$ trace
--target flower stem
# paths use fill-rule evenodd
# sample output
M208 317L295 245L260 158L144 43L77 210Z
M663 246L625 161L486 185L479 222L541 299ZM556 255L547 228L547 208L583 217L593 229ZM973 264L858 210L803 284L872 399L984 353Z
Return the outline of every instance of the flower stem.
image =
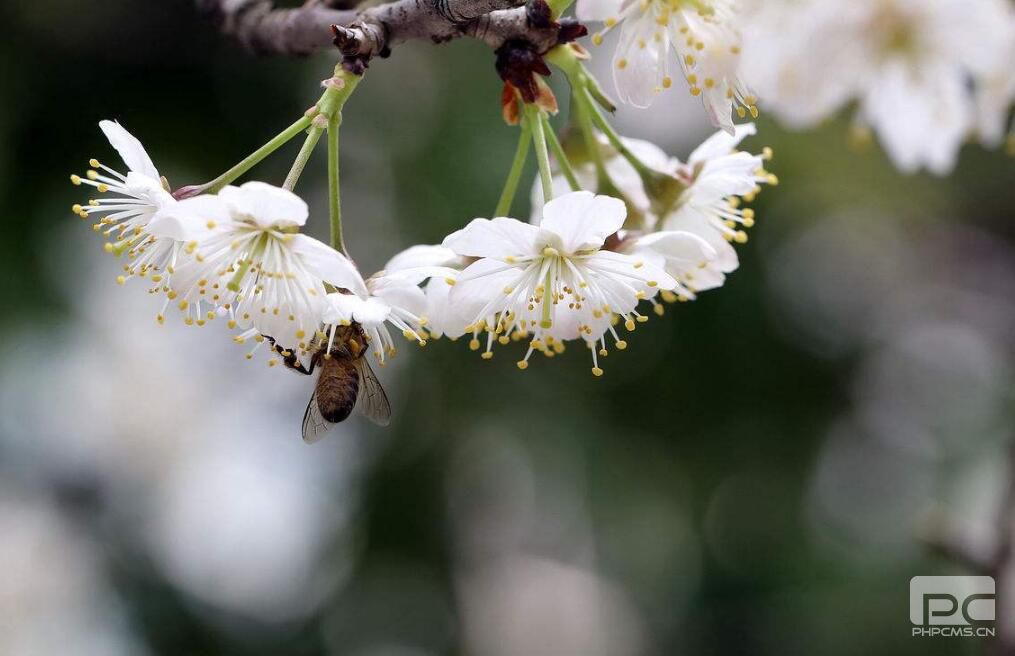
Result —
M531 128L527 120L521 121L519 140L510 170L501 195L499 199L494 213L494 217L507 216L516 194L520 178L526 162L532 136Z
M541 110L536 106L526 104L525 109L526 118L532 130L533 139L538 163L544 203L553 198L552 176L543 123L540 116Z
M291 169L284 182L283 187L288 190L293 190L322 134L323 129L313 125L309 130L306 139L293 164Z
M541 120L550 145L559 164L562 172L568 183L572 191L577 191L581 190L581 186L566 154L560 142L550 124L547 115L540 115Z
M329 210L331 243L332 247L348 256L343 238L340 196L339 161L339 128L341 120L339 112L335 112L329 119L328 128L328 168L329 190Z
M619 135L598 109L586 88L582 88L578 91L581 97L579 101L587 107L592 119L595 124L606 137L619 154L625 158L640 174L653 173L623 142Z
M340 195L339 157L339 130L342 120L342 108L359 83L361 76L345 70L340 62L335 69L335 76L326 83L326 90L316 106L320 113L320 118L327 118L327 124L329 200L330 238L332 247L349 257L343 237Z
M249 155L224 173L213 180L201 186L201 191L212 193L217 192L235 180L276 150L311 125L312 117L304 116L292 124L261 147Z

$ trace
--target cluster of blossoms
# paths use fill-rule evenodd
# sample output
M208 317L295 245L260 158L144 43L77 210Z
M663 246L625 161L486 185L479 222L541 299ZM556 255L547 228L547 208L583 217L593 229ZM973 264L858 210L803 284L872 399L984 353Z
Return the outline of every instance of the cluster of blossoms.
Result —
M674 46L694 95L702 95L713 122L722 129L681 161L649 143L619 136L605 116L614 106L582 63L589 53L574 43L562 43L539 55L516 43L498 52L498 71L505 83L502 99L505 121L520 127L519 145L493 219L476 218L435 245L416 245L392 257L381 271L365 278L348 255L342 237L338 182L338 133L342 108L363 76L363 66L339 64L319 101L295 123L237 165L208 183L172 189L139 142L115 121L99 125L128 168L125 174L94 159L85 176L71 175L72 183L94 187L98 197L72 209L107 239L106 250L124 260L120 285L135 277L150 281L149 293L161 297L158 322L177 312L186 324L226 323L237 343L253 345L246 358L266 348L270 366L281 363L305 373L337 351L345 360L334 367L360 366L360 355L369 352L380 365L397 350L392 331L421 346L433 339L466 337L469 347L491 360L495 347L519 342L518 369L527 369L536 352L551 359L576 342L590 352L593 375L602 376L602 357L628 347L627 336L653 314L663 315L666 303L693 300L699 292L720 287L739 263L734 245L745 243L755 212L744 205L776 178L763 167L772 154L739 152L740 141L756 132L753 124L733 125L732 114L757 116L756 103L739 76L740 35L732 25L733 5L726 0L665 3L647 0L617 8L607 28L623 22L617 81L623 100L647 105L646 80L654 81L650 92L670 85L664 58ZM330 246L303 233L309 206L292 191L322 135L328 136ZM306 140L282 187L256 181L234 185L253 165L302 132ZM559 105L541 76L550 74L546 62L555 64L568 78L574 120L563 144L548 122ZM539 173L529 222L509 217L529 148L535 149ZM317 439L321 427L348 416L348 398L315 405L316 392L304 420L304 439ZM386 424L388 408L372 389L365 415ZM581 1L578 14L606 10ZM370 387L372 374L359 374Z
M93 159L87 176L72 176L72 183L94 185L100 197L74 209L80 216L102 215L93 226L109 238L105 250L125 258L120 283L134 276L152 281L151 293L163 296L160 323L172 304L188 325L202 325L219 317L238 332L233 339L256 344L247 357L267 342L272 348L269 364L277 364L279 356L305 359L320 345L333 339L336 327L360 324L379 363L396 350L389 327L423 346L429 338L470 336L470 347L479 350L484 336L483 358L491 359L493 345L523 340L527 348L517 367L525 370L534 351L551 357L563 351L567 342L578 340L591 350L594 374L602 375L599 359L611 344L622 350L628 345L618 331L632 331L649 316L638 309L644 302L662 315L662 301L692 300L697 292L719 286L738 263L732 243L747 241L743 228L753 225L753 212L739 204L775 178L763 170L763 157L734 151L741 138L754 133L753 125L742 126L736 138L718 132L681 163L647 142L626 141L644 163L681 190L662 213L631 163L612 151L605 163L620 190L617 198L582 190L567 192L543 204L539 198L532 224L512 218L476 219L438 245L413 247L394 256L381 271L364 280L351 260L336 249L300 232L308 218L308 205L290 190L255 181L177 200L139 142L117 123L103 121L100 126L129 168L125 176ZM594 187L590 164L577 168L588 187ZM632 228L629 204L639 219ZM562 187L568 183L558 174L554 185Z

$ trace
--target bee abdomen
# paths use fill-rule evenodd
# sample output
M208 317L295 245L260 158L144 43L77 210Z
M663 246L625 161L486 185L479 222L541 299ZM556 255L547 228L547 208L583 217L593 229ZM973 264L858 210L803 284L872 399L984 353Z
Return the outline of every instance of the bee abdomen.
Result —
M316 394L319 409L324 419L333 423L337 423L347 419L355 407L359 390L359 375L352 363L348 361L335 358L331 360L324 366L317 384Z

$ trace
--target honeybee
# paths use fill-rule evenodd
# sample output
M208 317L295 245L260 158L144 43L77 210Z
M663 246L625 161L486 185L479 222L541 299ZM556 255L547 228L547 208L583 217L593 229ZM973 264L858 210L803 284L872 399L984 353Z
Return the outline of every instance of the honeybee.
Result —
M328 351L328 342L324 341L311 357L308 368L291 351L283 351L272 339L272 346L281 354L284 366L305 375L312 375L316 369L321 368L315 387L305 411L302 424L302 436L305 443L313 443L321 439L332 426L345 420L355 410L377 425L386 426L390 420L391 410L387 395L370 366L367 357L367 338L361 326L354 322L347 326L338 327Z

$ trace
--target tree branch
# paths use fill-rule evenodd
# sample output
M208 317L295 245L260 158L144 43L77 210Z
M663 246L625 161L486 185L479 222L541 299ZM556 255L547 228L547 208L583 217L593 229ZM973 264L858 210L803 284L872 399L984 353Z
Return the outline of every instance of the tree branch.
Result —
M367 61L376 56L386 57L393 45L413 39L427 39L437 44L462 36L475 37L496 48L513 39L525 39L538 51L544 52L557 43L560 25L533 19L522 5L525 0L399 0L360 11L332 9L345 3L334 0L310 0L302 7L290 9L274 9L272 0L196 0L199 9L215 21L223 33L237 40L246 48L259 54L306 55L334 43L345 57Z

